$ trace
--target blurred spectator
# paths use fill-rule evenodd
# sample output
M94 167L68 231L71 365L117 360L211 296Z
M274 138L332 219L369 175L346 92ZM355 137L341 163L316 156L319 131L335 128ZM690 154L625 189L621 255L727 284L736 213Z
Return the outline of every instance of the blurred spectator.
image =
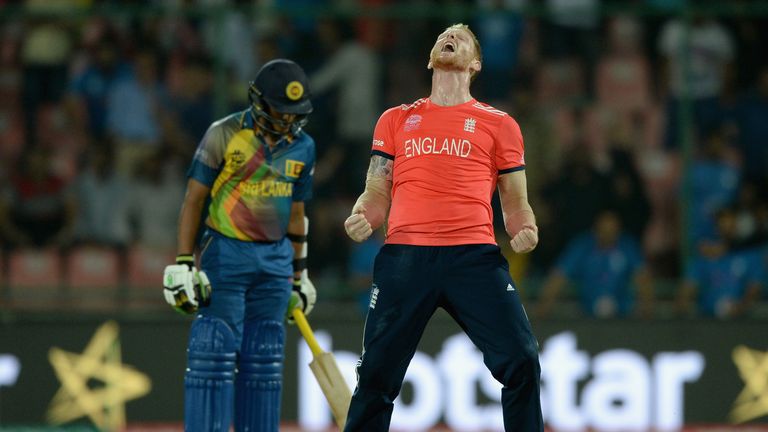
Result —
M617 214L612 211L604 211L599 214L592 230L577 237L568 244L543 286L536 312L538 316L548 316L564 287L569 283L574 284L583 312L590 316L602 318L615 317L626 317L633 313L646 317L651 316L654 293L651 277L644 264L643 255L636 240L624 232Z
M131 210L136 226L135 240L144 247L161 250L174 250L176 243L178 212L183 200L185 189L184 179L179 167L173 164L164 150L158 150L144 160L139 171L129 197Z
M195 56L186 60L180 67L180 80L178 88L169 89L163 102L160 118L162 122L163 134L166 141L181 160L186 161L190 159L198 143L202 138L208 126L214 119L211 69L210 64L211 60L205 56Z
M161 139L159 122L160 104L163 93L158 77L156 53L150 48L145 48L135 54L130 65L130 71L116 78L106 93L106 126L108 134L114 139L115 149L115 169L126 176L131 176L141 162L156 151Z
M258 32L254 22L260 18L259 14L254 14L250 7L257 3L252 0L201 0L197 3L220 6L229 6L220 9L221 13L218 20L209 20L203 21L203 34L207 52L219 52L220 58L227 70L230 80L239 84L253 79L257 71L257 64L265 62L270 59L258 59L256 45ZM218 50L222 46L238 46L243 49L232 49Z
M702 111L708 109L711 104L715 103L723 88L726 71L735 57L734 41L729 31L717 21L710 18L698 16L692 19L690 27L686 30L684 21L676 18L669 21L664 25L658 38L658 48L665 61L663 71L666 76L663 80L668 92L667 116L668 122L665 141L667 148L679 148L678 138L680 123L679 115L680 105L686 96L691 99L695 125L702 126Z
M753 247L761 245L768 245L768 221L763 213L768 208L768 204L755 183L748 181L744 181L740 186L736 200L732 208L735 218L734 248L740 249Z
M605 199L606 207L614 209L622 223L624 230L632 237L639 240L643 238L650 219L651 211L650 204L641 178L631 153L621 149L615 148L609 152L610 157L609 194Z
M651 70L649 62L641 49L642 35L642 25L638 20L628 17L616 17L611 19L607 28L608 34L608 47L597 65L595 77L595 85L598 102L612 110L624 114L635 114L647 108L651 102Z
M677 308L679 313L684 314L696 313L723 319L739 317L748 314L760 296L765 277L764 251L760 249L749 249L735 252L732 248L731 241L735 236L736 226L736 216L729 208L718 211L717 222L719 237L700 246L700 255L693 260L687 271L677 297ZM694 308L693 299L697 299L697 307Z
M749 91L744 98L741 107L740 140L741 149L744 161L744 169L746 178L759 184L768 184L768 120L768 73L768 63L759 70L756 86Z
M506 99L513 83L513 75L518 62L519 48L524 32L525 21L520 12L527 4L528 0L478 0L477 4L481 9L473 27L477 29L477 36L483 50L482 67L482 78L479 83L479 98L493 101Z
M0 197L0 232L5 243L13 247L23 247L27 246L42 247L55 245L60 247L70 242L73 225L73 206L68 197L66 182L52 173L50 150L42 147L34 147L26 150L22 156L18 171L11 178L9 183L3 187Z
M333 90L337 90L335 103L336 119L336 138L327 142L323 153L323 145L318 148L319 157L314 181L318 196L327 194L329 188L342 195L354 195L358 190L360 180L364 178L367 165L371 138L380 107L379 87L381 78L381 66L377 54L353 37L352 29L344 22L325 20L318 24L318 33L321 41L327 52L327 60L310 78L310 89L315 96Z
M96 142L89 147L86 154L86 163L72 185L72 192L76 205L76 214L74 234L75 242L80 243L106 246L125 247L130 243L131 238L129 206L129 200L131 185L128 178L115 170L114 149L110 140L104 139Z
M71 108L79 122L96 136L104 136L106 129L108 95L113 84L118 80L130 72L121 54L118 37L113 30L107 29L98 37L93 46L88 46L88 60L82 70L75 71L71 81L69 90L70 94L69 100Z
M545 2L548 13L546 26L542 33L542 45L545 56L558 60L569 59L577 64L586 71L581 77L584 81L581 86L591 95L593 71L600 51L600 14L601 0L546 0Z
M690 165L689 184L689 198L688 213L685 220L688 234L688 241L692 243L717 237L717 229L715 217L718 210L733 203L737 195L741 174L733 153L733 148L729 147L721 131L714 131L705 140L703 147L698 150Z
M31 13L21 45L21 60L23 68L23 100L26 136L28 145L36 143L36 133L38 110L41 104L48 102L56 103L60 101L67 86L69 60L73 51L73 43L70 31L65 25L65 21L51 17L52 13L66 10L74 6L74 2L50 2L42 0L26 0L25 4L26 10Z
M534 264L541 270L548 268L572 238L591 227L597 215L604 206L606 197L610 196L610 183L607 176L594 168L591 154L587 151L584 142L578 139L566 152L565 161L557 176L549 181L543 188L537 214L541 231L547 233L547 238L531 253Z

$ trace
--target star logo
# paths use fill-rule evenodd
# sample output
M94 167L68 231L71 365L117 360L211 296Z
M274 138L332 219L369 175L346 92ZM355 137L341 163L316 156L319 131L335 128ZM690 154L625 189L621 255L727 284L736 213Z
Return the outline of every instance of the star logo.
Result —
M745 386L734 402L729 418L735 423L741 423L764 416L768 414L768 353L752 349L742 345L733 349L732 358L738 369Z
M151 388L151 381L146 375L127 365L122 364L118 327L114 321L108 321L98 328L82 354L71 353L54 346L49 351L49 360L61 385L51 401L46 415L51 424L59 425L86 416L101 430L110 431L122 430L125 426L125 402L147 395Z

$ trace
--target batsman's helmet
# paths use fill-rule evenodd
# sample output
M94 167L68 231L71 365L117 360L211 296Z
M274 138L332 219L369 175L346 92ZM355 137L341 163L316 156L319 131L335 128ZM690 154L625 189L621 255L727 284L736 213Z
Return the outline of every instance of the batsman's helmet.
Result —
M280 132L276 129L287 130L289 135L294 136L298 134L308 121L308 116L313 109L310 99L307 76L301 67L293 61L286 59L275 59L263 65L254 80L249 83L249 98L254 114L267 121L261 123L262 128L275 135L286 135L286 132ZM290 122L270 115L268 107L281 114L292 114L296 116Z

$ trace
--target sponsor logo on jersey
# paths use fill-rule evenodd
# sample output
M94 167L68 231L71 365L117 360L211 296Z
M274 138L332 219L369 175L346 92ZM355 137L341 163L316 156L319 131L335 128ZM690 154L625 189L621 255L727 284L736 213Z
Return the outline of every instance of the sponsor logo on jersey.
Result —
M240 149L236 149L228 155L228 164L231 169L235 170L239 168L244 164L246 157L244 153Z
M378 147L384 147L384 141L382 140L374 139L373 142L373 146Z
M285 174L287 177L298 178L300 175L305 165L304 163L296 160L286 159Z
M407 118L405 122L404 131L412 131L417 129L420 127L421 119L422 121L422 116L415 114L413 114Z

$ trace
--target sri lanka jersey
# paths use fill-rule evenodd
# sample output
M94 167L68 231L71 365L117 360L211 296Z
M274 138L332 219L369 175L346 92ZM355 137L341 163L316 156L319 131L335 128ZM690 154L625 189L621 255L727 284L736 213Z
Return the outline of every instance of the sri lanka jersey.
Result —
M311 198L312 181L315 159L315 144L311 137L302 132L291 141L281 140L273 150L254 132L252 114L249 110L232 114L212 124L200 143L188 172L188 176L211 188L206 225L229 237L246 241L278 241L286 235L292 202L305 201Z

